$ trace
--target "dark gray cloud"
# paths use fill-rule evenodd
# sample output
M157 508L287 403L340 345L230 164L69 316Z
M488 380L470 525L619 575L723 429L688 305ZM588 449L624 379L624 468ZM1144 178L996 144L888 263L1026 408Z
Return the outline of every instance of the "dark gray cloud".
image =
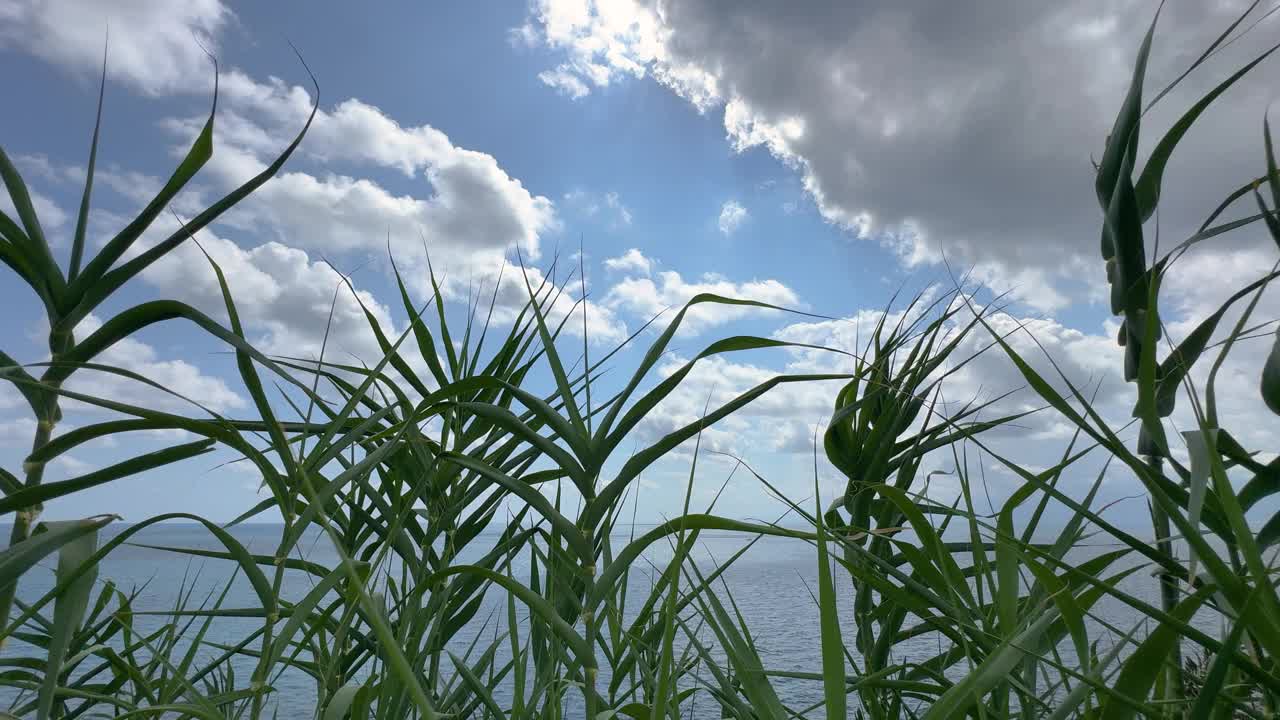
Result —
M647 72L703 109L722 107L729 142L741 149L761 145L798 169L824 216L858 233L891 241L909 263L935 261L943 250L959 261L985 263L989 281L1022 283L1024 298L1047 310L1065 304L1067 297L1034 286L1094 268L1100 214L1093 195L1090 156L1098 156L1129 81L1133 59L1156 2L1081 0L1064 3L1002 1L976 4L878 0L779 3L760 0L688 0L653 3L539 0L523 33L565 51L568 60L558 68L597 86ZM1275 72L1265 64L1205 116L1171 166L1161 219L1166 233L1186 235L1229 190L1262 171L1262 112L1275 93ZM1173 0L1164 7L1151 60L1148 98L1183 71L1247 4L1240 1ZM1148 116L1147 146L1200 94L1278 38L1276 18L1270 17L1195 73ZM1257 242L1257 233L1237 242Z

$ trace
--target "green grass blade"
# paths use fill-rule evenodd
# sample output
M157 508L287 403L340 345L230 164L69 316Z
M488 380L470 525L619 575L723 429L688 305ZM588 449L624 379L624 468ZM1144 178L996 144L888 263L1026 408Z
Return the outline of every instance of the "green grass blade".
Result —
M75 478L26 488L0 499L0 515L25 509L54 498L60 497L122 478L134 475L210 452L214 449L212 440L199 440L137 456Z

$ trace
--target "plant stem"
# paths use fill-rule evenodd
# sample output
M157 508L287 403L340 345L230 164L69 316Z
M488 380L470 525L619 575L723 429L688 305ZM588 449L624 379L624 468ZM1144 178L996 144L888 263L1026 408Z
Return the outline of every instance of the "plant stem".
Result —
M37 413L37 426L32 445L32 454L42 449L51 439L60 414L56 383L49 383L54 387L48 394L44 406ZM10 535L9 548L24 541L30 536L30 532L42 510L40 504L17 512ZM0 619L7 628L18 585L19 578L0 589ZM41 485L46 461L24 462L24 487L30 488ZM7 641L8 637L0 637L0 648ZM57 347L55 347L54 362L58 357Z
M595 718L598 712L597 679L598 669L595 657L595 650L597 623L594 607L590 600L594 593L596 571L594 558L588 562L584 562L581 569L585 580L583 593L584 605L582 617L590 654L583 669L585 677L585 705L587 718Z

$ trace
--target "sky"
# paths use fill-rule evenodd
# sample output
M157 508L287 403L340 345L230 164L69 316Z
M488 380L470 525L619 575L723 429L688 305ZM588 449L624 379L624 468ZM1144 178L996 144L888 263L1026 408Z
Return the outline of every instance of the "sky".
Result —
M585 293L587 346L602 355L658 314L703 291L753 299L811 314L720 307L695 310L656 372L668 375L717 337L752 334L851 350L897 292L935 296L967 272L978 304L1000 294L1007 308L992 324L1004 332L1043 370L1056 363L1073 382L1100 385L1099 406L1119 427L1131 408L1098 248L1100 216L1091 179L1156 3L1143 0L963 3L565 0L470 3L232 3L219 0L0 0L0 82L19 98L0 113L0 142L23 174L57 257L67 257L82 185L105 44L106 96L89 236L91 248L106 242L159 188L207 118L218 60L214 157L140 242L144 247L268 164L301 127L319 91L317 117L299 150L276 178L198 237L226 272L251 340L269 354L316 357L341 270L389 332L407 327L388 259L393 257L418 302L430 295L425 247L460 320L470 293L491 290L501 268L523 258L536 282L558 257L559 318ZM1278 87L1271 59L1209 109L1174 155L1161 191L1160 243L1188 237L1228 192L1263 171L1262 118ZM702 447L737 454L799 501L812 496L812 434L830 415L835 388L830 383L776 390L706 433ZM113 483L49 504L46 518L117 512L130 521L173 510L227 521L259 499L257 478L218 455ZM249 417L252 407L226 348L187 325L166 322L110 348L104 357L228 417ZM1262 228L1250 228L1203 244L1169 273L1162 313L1175 340L1280 257ZM833 353L779 350L704 360L633 438L639 448L698 416L701 411L781 372L844 372L848 359ZM1169 0L1162 12L1149 67L1149 88L1162 88L1183 72L1248 2ZM190 242L139 276L76 330L80 336L129 305L164 296L225 318L215 278L197 248ZM1280 38L1264 2L1238 30L1249 29L1147 112L1142 154L1202 94ZM1280 436L1280 419L1265 410L1255 388L1267 342L1239 346L1218 378L1223 423L1249 448ZM0 334L7 352L25 363L45 360L41 308L14 276L0 280ZM950 399L984 399L1015 390L995 411L1037 407L1008 361L988 352L948 380ZM1054 465L1070 434L1061 420L1042 412L992 436L993 446L1033 469ZM687 446L644 475L637 516L650 521L678 511L692 456ZM73 477L180 438L141 434L80 448L50 466L48 479ZM380 358L355 296L340 291L327 352L372 363ZM0 389L0 463L19 468L35 426L15 391ZM726 516L770 518L782 507L749 474L739 472L715 508ZM164 408L194 411L183 400L85 371L71 387ZM1123 524L1146 516L1135 480L1112 468L1100 493ZM997 505L1019 482L992 457L968 459ZM732 468L718 455L700 465L694 503L708 503ZM509 321L526 296L517 272L504 272L498 294L497 324ZM102 412L72 403L64 428L101 421ZM1067 487L1083 495L1102 463L1072 470ZM955 489L952 457L938 457L938 492ZM824 463L818 470L825 501L842 483ZM641 351L626 350L610 372L629 373ZM580 250L585 280L563 278ZM1258 317L1274 319L1280 304L1264 297ZM580 345L583 322L576 314L566 330Z

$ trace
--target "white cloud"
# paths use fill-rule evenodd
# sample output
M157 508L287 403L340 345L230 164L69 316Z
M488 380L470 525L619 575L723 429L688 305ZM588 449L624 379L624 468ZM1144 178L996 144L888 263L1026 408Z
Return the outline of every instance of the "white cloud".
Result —
M722 206L718 217L717 224L720 232L727 236L733 234L749 217L748 210L735 200L728 200Z
M694 64L681 62L673 57L667 42L671 34L657 8L630 1L566 0L537 0L533 5L529 21L511 34L529 46L542 41L551 47L565 50L568 60L540 76L544 82L561 90L570 86L579 98L588 93L591 87L604 87L625 77L642 77L651 72L656 79L689 98L702 110L711 107L719 95L718 80L715 75Z
M328 265L300 249L271 241L246 250L230 240L205 232L196 239L223 270L242 321L257 335L250 339L266 353L317 358L328 326L329 338L326 357L349 360L352 356L372 365L383 357L357 299L342 283L340 275ZM224 301L214 272L197 245L188 241L146 270L142 276L165 296L180 299L218 318L225 318ZM388 308L367 292L359 291L360 299L389 334L398 331Z
M320 109L295 162L201 235L206 246L224 266L241 302L247 325L269 349L297 354L316 351L337 276L317 258L323 253L350 267L385 250L387 240L410 286L420 297L429 293L422 236L447 295L455 300L492 285L513 246L528 262L539 259L543 236L561 228L553 203L508 174L490 154L454 145L446 134L429 125L403 125L374 105L352 98ZM111 75L153 95L207 89L200 69L209 63L199 45L209 46L235 17L215 0L175 6L144 1L125 7L11 3L0 5L2 42L88 74L99 68L102 29L111 17ZM307 90L273 77L261 80L235 69L221 74L216 151L195 185L174 203L180 213L258 173L290 140L310 113L312 98ZM203 258L190 245L151 269L145 277L168 293L220 314L220 302ZM352 298L340 296L332 341L352 353L368 358L374 345ZM145 202L159 181L128 169L104 168L101 182L135 204ZM586 304L587 333L605 343L625 337L625 325L608 307ZM523 284L509 268L498 297L497 320L510 319L525 300ZM205 118L168 118L163 125L178 141L172 152L180 155ZM616 193L605 193L598 200L619 227L631 223L631 213ZM371 176L368 170L392 170L422 184L394 192ZM567 317L578 299L571 289L563 288L550 312L553 317ZM365 295L366 304L391 328L388 310ZM103 211L94 215L99 227L120 219ZM146 241L173 224L167 217L157 222ZM568 322L568 334L582 333L582 322ZM253 238L243 246L226 238ZM307 159L320 169L305 169Z
M249 327L269 349L292 354L317 353L338 275L318 260L322 254L353 267L370 255L385 257L387 242L411 290L423 297L431 293L424 242L447 297L463 300L472 289L491 287L511 248L518 249L527 261L540 257L542 235L560 228L551 200L534 194L503 170L493 156L453 145L445 134L428 125L403 126L380 110L355 98L319 111L299 154L319 164L321 172L288 170L267 183L220 220L217 231L202 234L201 241L226 270ZM303 124L312 105L309 92L273 77L262 83L239 71L223 74L214 154L201 177L223 192L259 172ZM221 299L203 257L192 244L153 267L145 276L165 291L220 315ZM339 295L331 342L347 351L374 362L381 356L354 299L345 291ZM423 180L422 192L396 193L358 172L364 168L391 169L409 178ZM135 188L151 188L155 179L111 172L105 184L138 203L146 200ZM588 314L588 330L603 340L617 339L623 330L605 307ZM162 124L185 144L200 129L203 118L170 118ZM387 329L393 327L387 308L366 294L361 297ZM604 205L629 220L629 213L614 193L603 198ZM518 299L501 292L497 320L515 316L504 312L503 298L523 305L523 284ZM256 239L248 248L226 238L231 235ZM174 224L166 217L158 221L152 235ZM210 193L198 187L179 204ZM515 288L510 267L503 285ZM570 323L568 333L581 332L581 323ZM572 304L572 293L564 293L558 302Z
M630 248L621 256L606 259L603 264L606 270L621 273L650 275L653 262L637 248Z
M176 90L203 90L212 84L212 63L200 45L212 48L217 32L235 20L233 13L218 0L132 0L128 2L104 2L97 0L3 0L0 4L0 46L14 46L82 74L100 72L104 46L109 36L108 71L111 77L124 81L142 91L153 95Z
M513 244L530 260L539 257L541 236L560 228L553 203L508 174L492 155L454 145L444 133L429 125L403 126L378 108L351 97L318 113L298 157L317 160L323 171L305 172L293 165L224 217L221 224L258 234L268 231L285 244L322 252L383 251L388 235L411 278L423 277L420 235L424 235L439 269L451 279L495 272ZM236 19L219 0L184 0L175 3L140 0L128 3L64 2L51 3L4 0L0 2L0 42L85 74L100 68L103 37L110 22L110 75L152 95L208 90L210 64L201 45L214 49L218 34ZM178 202L179 209L195 195L230 189L257 172L285 146L306 119L312 99L308 90L273 77L263 81L234 69L221 75L215 154L200 177L207 185L192 188ZM389 169L425 181L419 190L394 192L360 171L365 168ZM107 169L103 181L140 203L147 199L139 189L152 186L123 170ZM203 124L204 118L170 118L162 124L179 139L178 155ZM445 289L453 292L459 285L450 281Z
M537 77L545 84L556 89L560 93L576 100L587 96L590 92L589 87L566 66L562 65L554 70L540 72Z
M656 280L648 277L627 277L612 287L603 302L610 308L631 313L646 319L666 310L676 310L698 293L711 293L735 299L749 299L798 310L802 303L794 291L775 279L734 282L714 273L706 273L698 281L688 282L676 271L665 271L657 274ZM681 327L681 334L693 335L715 326L755 314L772 314L778 311L748 307L702 303L690 308Z
M562 54L562 72L573 72L587 87L603 87L626 78L651 76L702 111L721 107L729 142L737 152L759 147L796 169L822 217L852 233L888 242L908 266L939 261L945 251L954 264L977 267L995 284L1011 287L1034 282L1044 293L1036 308L1060 308L1076 283L1083 260L1096 275L1099 218L1089 157L1099 155L1129 81L1128 69L1155 8L1149 4L1095 0L1029 5L1019 0L1004 0L978 13L922 0L898 3L859 2L819 3L800 11L763 1L652 3L636 0L534 0L523 34ZM1185 238L1226 193L1260 171L1261 113L1273 96L1273 57L1206 113L1179 147L1162 186L1162 238ZM1148 98L1177 75L1233 20L1243 3L1168 3L1162 14L1150 65ZM1145 116L1148 147L1198 97L1273 41L1274 16L1217 55ZM1238 242L1263 245L1263 233L1256 232Z
M493 156L453 145L445 134L428 125L404 128L378 108L352 98L318 113L302 149L325 165L336 163L394 169L409 177L421 177L427 184L422 195L395 194L369 178L329 171L321 175L289 170L266 184L227 218L249 229L268 223L285 242L320 251L383 250L387 235L412 264L424 237L433 254L453 269L470 266L496 267L507 249L517 245L530 259L539 257L541 235L559 227L552 202L531 192L505 172ZM237 71L223 76L224 103L216 136L219 148L206 168L223 187L233 187L261 169L301 126L310 110L311 99L307 91L274 78L263 84ZM166 126L185 140L195 135L203 119L167 120Z

